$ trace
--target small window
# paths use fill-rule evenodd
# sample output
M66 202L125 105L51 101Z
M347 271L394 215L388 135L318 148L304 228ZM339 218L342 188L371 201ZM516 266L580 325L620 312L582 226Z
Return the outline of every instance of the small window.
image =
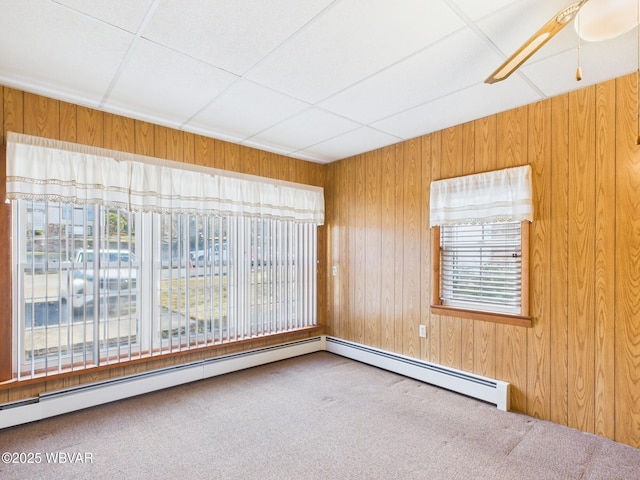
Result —
M523 273L527 272L528 257L527 249L522 246L527 243L528 229L528 222L498 222L487 224L451 225L436 227L438 231L434 238L437 244L435 260L439 266L439 285L435 285L434 307L465 310L479 313L471 315L488 319L481 312L501 314L519 317L528 317L528 280ZM463 314L458 316L470 316Z
M528 240L529 224L533 219L531 170L529 166L501 170L435 181L431 183L430 202L430 223L433 234L432 245L433 271L432 312L441 314L527 326L532 325L528 313Z

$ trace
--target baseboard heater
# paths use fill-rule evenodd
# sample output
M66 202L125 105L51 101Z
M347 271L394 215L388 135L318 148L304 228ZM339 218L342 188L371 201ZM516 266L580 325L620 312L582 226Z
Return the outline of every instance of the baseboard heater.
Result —
M422 361L401 355L332 337L327 336L325 340L327 351L421 381L496 405L499 410L508 411L510 407L509 383Z
M56 391L43 393L36 397L0 405L0 429L14 426L103 404L248 368L324 350L421 381L494 404L501 410L509 410L509 384L504 382L425 362L401 355L328 336L320 336L185 364Z
M236 371L323 350L324 346L324 337L314 337L307 339L218 357L196 362L142 373L119 378L41 394L37 397L0 405L0 429L18 425L115 401Z

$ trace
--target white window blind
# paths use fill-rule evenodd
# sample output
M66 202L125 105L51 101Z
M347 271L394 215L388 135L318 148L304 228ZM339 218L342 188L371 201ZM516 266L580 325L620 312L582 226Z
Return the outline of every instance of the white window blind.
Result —
M521 301L521 222L501 222L500 223L463 225L443 225L440 232L441 246L441 304L456 307L519 314Z

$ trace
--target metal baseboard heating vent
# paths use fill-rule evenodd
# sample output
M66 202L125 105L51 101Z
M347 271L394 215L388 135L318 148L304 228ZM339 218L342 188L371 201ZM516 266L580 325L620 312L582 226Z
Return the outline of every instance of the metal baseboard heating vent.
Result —
M509 383L418 360L397 354L351 342L327 336L326 341L326 350L333 353L349 358L427 383L496 405L499 410L508 411L510 406L509 389Z
M324 337L315 337L307 339L223 356L215 358L96 383L41 394L37 397L0 405L0 428L6 428L127 398L215 376L323 350L325 345Z
M323 350L390 371L490 403L505 411L509 409L509 384L504 382L425 362L382 350L328 336L319 336L298 341L247 351L110 380L41 394L37 397L0 405L0 429L35 421L187 383Z

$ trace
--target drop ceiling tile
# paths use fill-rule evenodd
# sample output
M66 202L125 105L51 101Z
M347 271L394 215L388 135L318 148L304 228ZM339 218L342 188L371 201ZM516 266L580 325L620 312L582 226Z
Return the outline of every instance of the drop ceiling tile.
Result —
M132 33L136 33L154 0L110 0L107 2L100 0L52 0L52 1L88 15L112 25L126 30Z
M318 108L310 108L272 127L265 130L251 138L250 141L279 145L290 152L297 151L355 129L359 127L357 123Z
M470 29L466 28L455 33L437 43L352 87L320 103L321 107L364 123L369 123L427 102L482 81L491 73L494 65L498 65L501 61L500 57Z
M403 139L366 126L364 126L304 149L295 153L295 155L303 154L323 158L327 161L334 161L347 158L360 153L377 149L382 147L400 142Z
M133 38L131 34L72 11L65 7L43 0L32 0L28 2L4 2L0 16L0 44L3 50L0 56L0 82L30 91L48 92L51 96L55 91L55 97L87 105L97 105L108 88Z
M487 15L502 9L520 0L485 0L481 1L475 0L452 0L452 3L458 6L463 13L472 20L477 20Z
M247 78L293 96L312 103L325 98L410 55L464 26L462 20L442 1L399 0L392 2L385 0L344 0L339 2L313 23L280 48L276 52L247 74Z
M513 76L499 84L490 85L483 83L477 84L455 94L450 95L422 105L372 124L373 127L404 139L412 138L476 119L481 118L525 104L531 103L541 99L536 93L520 76Z
M121 112L143 111L150 119L162 118L178 125L184 122L235 81L237 77L200 61L188 57L145 40L139 38L132 52L106 103L105 108Z
M203 110L188 122L187 126L202 129L210 129L214 131L242 139L249 137L298 113L310 106L306 103L246 80L240 79L225 91Z
M235 0L231 2L222 0L164 0L158 6L143 35L149 39L239 75L244 73L330 4L332 0L277 0L273 1L253 0Z

